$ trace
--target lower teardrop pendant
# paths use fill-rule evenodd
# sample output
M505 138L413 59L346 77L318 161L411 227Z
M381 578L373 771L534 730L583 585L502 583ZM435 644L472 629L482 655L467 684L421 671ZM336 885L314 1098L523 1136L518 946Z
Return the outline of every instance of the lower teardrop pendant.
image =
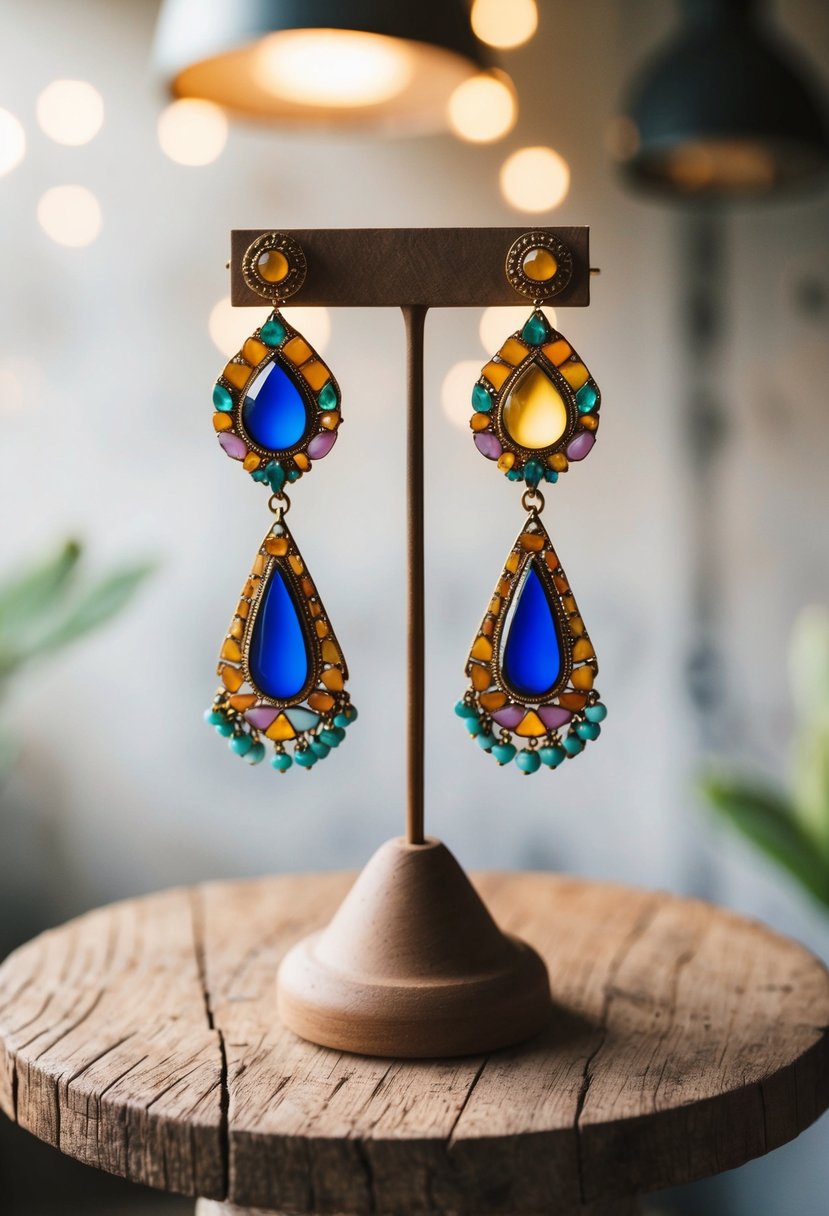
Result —
M294 765L309 769L343 741L347 727L358 717L344 686L348 678L346 663L318 593L290 531L282 518L269 530L260 547L223 644L217 670L222 683L205 718L228 741L230 750L253 765L264 760L269 742L273 745L272 767L283 773Z
M471 649L466 668L471 687L454 709L480 747L503 765L513 762L527 776L545 766L552 769L583 751L587 742L597 739L607 711L593 684L599 669L595 653L564 572L547 532L534 511L517 537Z

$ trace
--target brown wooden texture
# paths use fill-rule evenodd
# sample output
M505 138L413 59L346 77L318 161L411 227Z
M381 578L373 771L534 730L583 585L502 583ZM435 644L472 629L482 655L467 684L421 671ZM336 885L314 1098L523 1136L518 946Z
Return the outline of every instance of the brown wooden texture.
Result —
M533 943L547 962L560 1012L550 1030L525 1046L485 1057L435 1062L400 1062L343 1055L300 1042L274 1020L274 974L285 949L330 918L352 878L335 873L219 884L132 901L91 913L22 947L0 969L0 1105L24 1127L83 1161L155 1186L265 1209L328 1213L502 1213L565 1212L734 1167L795 1137L829 1105L829 975L805 949L751 922L696 901L542 874L491 874L476 883L502 928Z
M299 241L307 258L308 272L303 288L289 303L334 306L479 307L521 303L524 298L511 287L504 272L505 260L511 243L526 232L536 230L553 233L568 246L573 256L573 274L567 287L549 303L555 307L588 306L590 297L589 227L551 227L529 223L519 227L486 228L372 229L279 229ZM265 306L264 300L247 286L241 271L243 255L251 243L269 229L233 230L231 234L231 299L233 306Z

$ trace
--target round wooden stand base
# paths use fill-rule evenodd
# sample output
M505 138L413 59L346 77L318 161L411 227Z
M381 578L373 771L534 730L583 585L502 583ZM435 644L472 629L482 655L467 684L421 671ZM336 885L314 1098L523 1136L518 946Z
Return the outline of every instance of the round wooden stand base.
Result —
M325 930L305 938L287 954L278 973L278 1013L285 1025L303 1038L323 1046L365 1055L400 1058L432 1058L475 1054L521 1043L545 1028L552 1012L547 971L539 955L520 939L502 934L454 856L436 839L412 846L399 839L386 842L371 858Z

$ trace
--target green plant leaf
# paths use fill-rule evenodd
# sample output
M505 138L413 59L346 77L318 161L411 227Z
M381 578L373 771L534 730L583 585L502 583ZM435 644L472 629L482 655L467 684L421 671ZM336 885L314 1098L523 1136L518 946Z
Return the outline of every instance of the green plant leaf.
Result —
M143 563L117 570L92 586L39 640L33 654L25 657L60 649L112 619L122 610L155 567L154 563Z
M829 908L829 865L821 852L795 819L791 805L786 799L768 788L744 784L735 779L711 776L701 780L700 789L713 808L767 855L786 869L820 902Z
M796 620L792 633L789 648L789 677L792 695L797 715L803 722L813 724L818 721L829 727L829 614L824 607L810 606L802 610Z
M54 605L70 588L72 575L81 555L81 546L75 540L68 540L55 555L46 562L25 571L21 576L7 580L0 587L0 639L6 640L14 635L17 630L29 627L33 618L54 610Z
M791 784L794 813L804 832L815 840L829 863L829 725L824 721L811 724L803 724L795 737L792 750Z

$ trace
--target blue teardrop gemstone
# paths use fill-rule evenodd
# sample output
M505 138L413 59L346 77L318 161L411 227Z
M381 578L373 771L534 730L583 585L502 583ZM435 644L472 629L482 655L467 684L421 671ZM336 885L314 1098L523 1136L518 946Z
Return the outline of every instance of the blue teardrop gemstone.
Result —
M302 439L308 424L308 413L305 401L293 378L279 362L272 361L255 380L243 403L242 412L243 426L252 439L261 447L271 451L279 451L291 448Z
M264 590L254 623L249 655L250 674L253 682L261 693L276 700L290 700L299 694L307 682L309 671L309 652L293 593L282 572L275 568Z
M561 669L561 649L555 614L544 585L532 564L522 587L509 625L503 653L503 673L508 683L515 692L525 697L541 697L550 692L558 681Z

